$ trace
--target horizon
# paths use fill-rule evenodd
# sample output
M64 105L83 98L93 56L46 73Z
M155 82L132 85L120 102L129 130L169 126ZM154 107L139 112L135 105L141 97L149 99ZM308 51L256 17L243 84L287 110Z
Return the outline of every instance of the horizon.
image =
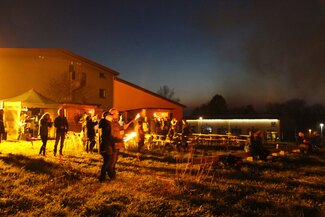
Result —
M323 89L325 81L324 69L325 45L325 4L323 0L279 1L265 1L251 0L242 2L234 0L209 0L205 1L185 0L174 1L166 0L148 1L144 0L132 1L128 0L122 1L99 0L88 2L74 0L68 1L61 0L51 1L31 0L27 1L13 0L3 0L0 4L0 47L43 48L64 48L116 71L120 73L120 78L157 94L160 87L166 85L175 91L175 97L180 98L180 103L192 108L209 102L216 93L222 96L231 107L250 105L257 109L263 109L268 102L283 102L293 99L303 99L308 104L325 104L325 93Z

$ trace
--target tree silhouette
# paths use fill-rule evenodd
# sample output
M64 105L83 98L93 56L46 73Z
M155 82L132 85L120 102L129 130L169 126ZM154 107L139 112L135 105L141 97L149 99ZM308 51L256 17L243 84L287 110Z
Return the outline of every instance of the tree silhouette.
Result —
M197 108L195 108L192 115L195 116L204 116L204 118L215 118L219 116L219 115L223 115L228 113L228 110L226 102L224 98L220 95L216 94L207 104L204 104Z
M180 102L180 99L179 98L175 98L174 95L175 94L174 89L169 88L167 85L163 85L165 86L161 86L157 92L157 94L171 100L176 102Z
M229 111L229 114L238 115L252 115L256 114L256 111L252 105L245 105L247 106L242 106L234 108Z

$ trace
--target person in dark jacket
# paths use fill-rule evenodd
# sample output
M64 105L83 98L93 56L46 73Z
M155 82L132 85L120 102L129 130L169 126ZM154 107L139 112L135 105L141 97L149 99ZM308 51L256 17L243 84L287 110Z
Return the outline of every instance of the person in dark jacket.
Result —
M267 156L269 155L269 151L264 147L263 142L264 138L264 134L262 131L258 131L251 135L251 141L250 152L253 157L253 158L257 159L258 158L262 160L266 160Z
M138 147L137 158L140 162L141 159L140 158L142 157L142 153L145 145L145 133L143 127L143 120L139 120L137 126L135 128L135 132L137 133L136 140L138 144Z
M52 122L49 113L44 113L39 122L40 124L39 133L42 141L42 145L39 152L39 155L43 154L43 156L45 156L46 150L46 146L48 139L48 129L50 126L51 128L53 123Z
M186 120L182 120L182 129L181 134L182 142L182 146L183 146L185 151L188 151L188 144L187 142L189 138L190 134L190 129L188 123L187 124Z
M54 156L56 156L58 142L60 141L60 156L64 155L62 154L62 150L63 150L65 136L68 130L68 123L67 119L64 115L64 111L65 110L61 109L59 111L59 116L55 118L54 125L56 128L56 139L54 147Z
M113 119L112 114L111 116L109 112L104 112L102 118L99 123L100 145L100 154L102 155L103 159L103 165L102 165L99 179L101 183L102 182L104 181L106 177L106 172L110 178L110 179L114 179L115 177L115 162L116 164L115 157L116 153L118 150L114 148L114 144L123 141L119 138L115 137L112 135L111 126L111 122Z
M0 144L3 138L4 138L5 132L4 119L3 121L4 116L4 112L1 108L0 113Z
M97 121L93 121L91 117L89 116L87 116L86 120L87 136L88 139L86 147L86 151L92 153L95 143L96 145L95 136L96 136L95 127L98 123Z

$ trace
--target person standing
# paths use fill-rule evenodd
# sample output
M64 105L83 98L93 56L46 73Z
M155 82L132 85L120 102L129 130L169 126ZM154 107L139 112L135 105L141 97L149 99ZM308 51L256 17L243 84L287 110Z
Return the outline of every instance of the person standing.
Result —
M113 137L111 129L111 122L113 119L112 115L107 111L105 113L104 111L102 118L99 122L99 126L100 144L99 142L100 154L101 154L103 158L103 162L100 173L99 181L102 182L106 179L106 172L110 178L110 179L114 179L115 177L115 167L113 167L114 163L115 159L116 151L114 147L114 143L117 142L121 142L120 138Z
M59 153L60 151L60 156L63 156L62 151L63 149L65 136L68 130L68 123L67 119L64 115L64 111L65 110L61 109L59 111L59 116L55 118L54 125L56 128L56 139L54 147L54 156L56 156L58 142L60 141L60 148Z
M188 141L190 134L190 129L188 123L187 124L186 120L183 119L182 122L181 139L182 137L182 146L184 147L185 151L188 151Z
M135 132L137 133L136 140L138 144L138 147L137 158L140 162L141 159L140 158L142 155L143 150L145 143L145 132L143 128L143 121L141 120L139 120L137 126L135 128Z
M43 154L43 156L45 156L46 150L46 146L48 139L48 128L53 126L51 125L53 124L52 122L49 113L44 113L40 120L40 124L39 133L42 141L42 145L39 152L39 155Z
M87 137L88 139L86 147L86 151L92 153L95 143L96 145L95 136L96 136L95 127L98 123L97 121L93 121L91 117L89 116L87 116L86 121Z
M5 133L5 129L4 122L3 118L4 120L4 112L1 108L0 113L0 144L3 138L4 140Z
M110 115L112 116L112 120L110 123L111 129L111 133L114 139L114 146L113 151L111 156L112 160L110 164L109 165L110 177L115 178L116 174L116 169L115 169L118 158L119 150L120 149L124 146L123 141L124 134L124 130L128 127L131 122L128 124L124 125L124 127L119 124L119 112L117 109L113 108L109 110Z

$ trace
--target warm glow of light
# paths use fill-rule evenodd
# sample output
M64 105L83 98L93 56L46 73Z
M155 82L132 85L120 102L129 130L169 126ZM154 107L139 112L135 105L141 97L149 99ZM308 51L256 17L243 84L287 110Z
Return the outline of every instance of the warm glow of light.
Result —
M140 118L140 114L138 113L135 118L134 120L138 120L136 119Z
M152 115L155 115L153 116L159 119L164 118L168 118L169 114L168 112L156 112Z
M203 120L203 117L199 117L199 120Z
M24 122L19 121L18 124L21 128L23 126L27 124Z
M320 124L321 129L324 125L323 123L320 123Z
M224 121L229 122L227 121L232 122L279 122L279 120L277 119L204 119L204 123L205 122L226 122ZM198 120L187 120L187 122L195 122ZM199 120L203 120L203 119L204 118L200 117L201 119Z
M135 132L131 132L131 133L125 136L124 138L124 142L126 142L136 137L137 135L137 133Z

